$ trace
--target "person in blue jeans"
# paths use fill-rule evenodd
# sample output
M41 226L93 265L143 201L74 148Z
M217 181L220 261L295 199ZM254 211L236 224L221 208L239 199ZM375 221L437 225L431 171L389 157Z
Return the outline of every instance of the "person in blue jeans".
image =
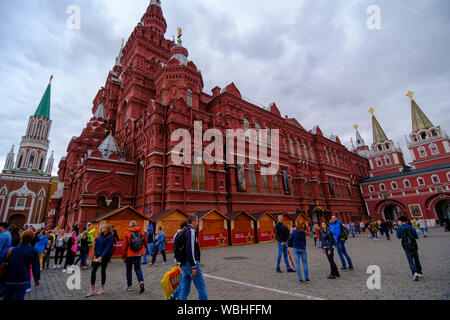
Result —
M130 229L125 233L124 238L124 246L122 254L122 258L126 265L126 270L127 286L124 291L133 291L132 282L132 271L133 265L140 287L140 295L145 291L143 274L141 267L141 260L142 256L145 252L147 245L147 239L145 233L137 225L137 221L130 221Z
M198 292L199 300L208 300L206 284L204 280L200 263L200 251L198 241L198 234L197 229L199 224L198 217L192 214L188 219L188 225L183 232L184 241L186 250L186 261L181 261L181 276L179 296L179 300L187 300L190 293L192 281L193 282Z
M342 226L343 228L342 221L338 220L336 216L332 216L330 225L330 229L334 236L336 240L336 248L340 259L342 264L342 266L341 270L347 270L347 265L345 260L344 255L348 262L348 270L353 270L354 266L353 267L352 261L345 247L345 240L340 238L341 228Z
M19 245L11 249L8 261L9 265L2 285L3 300L24 300L25 298L26 292L31 283L30 268L32 268L33 275L36 287L40 286L40 265L38 252L31 244L35 237L33 230L27 230L22 233L21 240Z
M149 255L153 256L153 241L154 235L152 223L146 230L146 235L148 244L146 247L146 251L143 256L143 264L147 264L148 263L147 256Z
M309 276L307 259L306 242L306 235L305 230L304 232L305 227L302 221L298 218L295 223L296 229L291 234L288 241L290 244L292 241L292 245L294 254L294 261L297 274L299 282L301 283L310 281ZM301 273L300 262L301 258L303 266L305 280L303 280Z
M295 272L290 266L288 259L288 247L287 242L289 238L290 233L288 228L283 222L284 218L282 213L278 217L278 222L275 226L275 236L277 241L278 253L277 259L276 270L278 273L282 273L280 268L281 258L283 254L285 265L286 263L287 272Z

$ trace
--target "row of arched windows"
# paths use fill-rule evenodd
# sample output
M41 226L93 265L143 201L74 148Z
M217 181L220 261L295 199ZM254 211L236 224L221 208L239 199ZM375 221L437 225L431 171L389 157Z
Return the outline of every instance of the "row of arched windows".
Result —
M48 139L49 132L50 128L50 123L39 119L32 118L29 122L29 123L26 134L29 137L33 138Z

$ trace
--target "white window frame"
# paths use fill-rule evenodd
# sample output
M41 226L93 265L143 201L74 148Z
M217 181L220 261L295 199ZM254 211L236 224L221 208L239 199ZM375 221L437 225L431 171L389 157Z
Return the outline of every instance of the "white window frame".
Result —
M418 151L418 153L420 158L424 158L428 156L426 151L425 147L421 146L417 149Z
M27 198L19 197L21 198L17 198L15 208L15 210L25 210L26 206ZM21 206L19 205L19 201L23 201L23 206Z
M383 166L383 162L381 158L379 157L378 156L375 160L377 167L381 167Z
M433 184L435 184L440 183L440 179L438 175L432 175L431 178ZM437 178L437 181L434 181L435 178Z
M438 146L435 144L433 143L429 145L429 150L430 148L431 155L438 155L440 153L439 150Z
M421 186L426 184L425 181L426 180L422 177L418 177L417 180L418 185ZM422 183L418 182L421 180L424 182Z
M386 165L391 165L392 163L391 159L390 159L389 155L385 155L384 157L384 161Z
M368 189L370 193L372 193L376 190L375 189L373 185L369 185Z
M398 188L398 186L397 182L393 181L391 183L391 188L395 190L399 189Z
M379 185L379 189L382 191L386 191L386 187L384 183L380 183Z
M408 179L404 179L406 180L403 180L403 183L404 187L409 188L407 187L411 187L411 184L409 180ZM408 184L409 185L406 184L407 182Z

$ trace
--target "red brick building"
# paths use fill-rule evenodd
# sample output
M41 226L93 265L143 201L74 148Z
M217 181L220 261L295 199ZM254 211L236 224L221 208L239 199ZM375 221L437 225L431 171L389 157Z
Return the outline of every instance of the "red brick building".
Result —
M203 75L193 61L188 60L188 51L182 44L180 36L177 43L164 37L167 27L162 11L160 1L152 0L146 12L121 50L104 86L100 90L93 101L92 118L79 137L74 137L68 146L67 155L59 164L59 187L52 200L49 222L70 228L77 221L81 225L119 207L130 205L145 213L151 205L152 215L170 209L179 209L189 214L216 209L225 214L245 210L249 213L270 212L303 213L313 221L328 218L331 212L338 214L345 221L360 220L366 213L358 185L359 181L368 176L369 166L367 159L347 150L336 136L325 137L318 126L307 132L296 119L282 116L275 102L263 108L246 101L232 82L224 88L214 87L211 93L203 92ZM185 129L194 134L194 121L202 121L203 131L214 127L224 133L228 129L265 129L268 134L274 129L280 129L279 171L273 176L261 176L261 163L249 165L248 143L244 169L223 163L210 165L175 164L170 157L177 143L170 140L175 129Z
M370 177L361 182L361 190L371 217L382 220L387 219L395 219L402 215L412 218L425 218L431 226L436 219L442 220L450 215L450 139L440 126L434 126L414 100L411 91L408 95L411 99L412 131L407 139L407 145L413 160L410 166L405 165L403 154L400 147L395 147L393 141L389 140L374 115L372 116L373 126L373 144L368 152L369 162L371 168Z
M34 115L30 116L28 125L25 134L22 139L16 160L14 153L14 145L8 154L6 160L4 169L0 175L0 221L4 221L21 227L26 224L35 224L44 222L47 214L48 199L51 191L51 176L53 164L53 152L47 163L46 161L49 144L49 136L52 122L50 119L50 102L51 84L49 83L40 103Z

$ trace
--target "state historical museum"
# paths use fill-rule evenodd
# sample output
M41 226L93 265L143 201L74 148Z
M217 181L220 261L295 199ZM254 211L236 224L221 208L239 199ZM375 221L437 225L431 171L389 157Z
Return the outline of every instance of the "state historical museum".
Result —
M211 93L204 92L203 76L189 56L179 37L177 42L164 38L167 25L162 13L160 0L152 0L146 12L121 50L104 86L98 92L93 102L91 119L79 137L74 137L69 143L66 156L59 163L59 186L51 201L51 207L48 218L48 226L59 225L69 229L76 221L82 227L97 217L126 206L132 206L142 213L152 216L171 209L181 210L188 214L216 209L223 214L244 210L251 214L263 213L301 215L311 222L323 220L336 213L344 222L359 221L367 215L358 182L369 176L370 165L367 159L346 149L337 136L324 137L318 126L310 131L305 130L296 119L282 116L274 102L264 109L243 99L238 88L232 83L224 88L214 87ZM210 165L200 164L180 165L172 162L171 155L176 142L171 142L171 135L174 130L182 128L193 134L195 121L202 121L204 131L213 127L224 133L228 129L265 129L269 136L272 129L280 129L279 172L272 176L260 175L262 164L240 166L223 164Z

